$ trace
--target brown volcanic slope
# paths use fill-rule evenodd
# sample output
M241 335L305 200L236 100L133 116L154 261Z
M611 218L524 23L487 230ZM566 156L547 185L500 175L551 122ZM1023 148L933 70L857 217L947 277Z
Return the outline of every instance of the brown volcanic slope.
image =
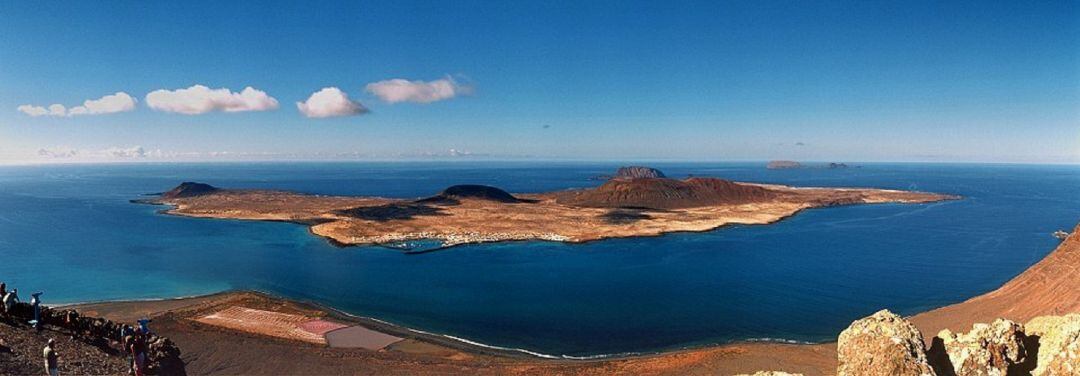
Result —
M780 193L761 186L742 184L715 178L690 178L683 180L660 178L639 178L635 179L613 179L594 189L562 192L556 195L556 201L561 204L584 207L613 208L677 209L718 205L744 204L758 202L764 202L776 199Z
M194 197L212 193L218 190L218 189L207 184L192 182L184 182L171 190L168 191L161 194L162 198L171 198Z
M504 203L515 203L526 202L526 200L519 199L499 188L483 185L455 185L447 188L435 196L424 199L417 200L416 203L423 203L427 202L436 203L454 203L459 200L468 199L476 199L489 200Z
M712 178L693 178L682 180L660 178L614 179L595 189L512 195L494 187L471 185L453 186L436 196L418 200L310 195L291 192L217 189L205 184L186 183L151 202L176 206L167 213L195 217L288 221L311 225L311 232L345 245L382 244L427 239L441 240L443 245L518 240L538 240L580 242L614 237L653 236L675 231L705 231L729 224L764 224L773 222L808 208L850 204L883 203L923 203L956 198L950 195L863 188L794 188L785 186L741 183Z
M1080 312L1080 224L1060 246L1042 260L994 291L984 294L960 303L940 308L914 316L911 320L922 330L925 336L931 337L946 328L958 332L969 330L972 324L978 322L989 322L997 318L1004 318L1023 323L1037 316L1050 315L1061 315L1069 313Z

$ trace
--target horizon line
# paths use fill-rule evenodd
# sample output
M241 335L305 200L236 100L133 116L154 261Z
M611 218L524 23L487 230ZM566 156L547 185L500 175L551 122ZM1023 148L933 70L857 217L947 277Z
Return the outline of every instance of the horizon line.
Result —
M936 161L914 160L808 160L786 159L687 159L641 158L594 159L586 158L470 158L422 158L370 159L263 159L241 160L122 160L106 161L98 160L76 161L20 161L10 162L0 161L0 167L70 166L83 165L148 165L157 164L161 165L174 164L244 164L303 163L472 163L480 162L509 163L619 163L627 164L646 163L757 163L766 164L772 161L793 161L803 164L815 165L832 163L853 164L922 164L945 165L1013 165L1036 166L1080 166L1080 161L1046 161L1042 162L1020 161Z

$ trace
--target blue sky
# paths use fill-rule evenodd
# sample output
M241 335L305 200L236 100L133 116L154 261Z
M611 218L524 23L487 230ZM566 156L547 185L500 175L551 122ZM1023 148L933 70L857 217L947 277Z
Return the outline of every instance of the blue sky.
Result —
M1080 2L1059 2L658 2L495 2L214 2L6 2L0 6L0 162L282 159L520 158L602 160L750 160L889 161L1080 162ZM123 92L135 105L88 105L83 102ZM66 106L60 117L42 114L52 103ZM182 90L196 85L225 90L214 94ZM264 97L243 99L240 92L248 86ZM317 99L311 95L329 87L339 88ZM299 101L321 110L300 111ZM164 89L154 101L146 95Z

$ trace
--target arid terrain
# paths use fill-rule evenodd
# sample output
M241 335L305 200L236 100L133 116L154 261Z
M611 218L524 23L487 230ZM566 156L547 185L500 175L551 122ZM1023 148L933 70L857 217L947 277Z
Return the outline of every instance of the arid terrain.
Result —
M174 206L167 213L195 217L296 222L311 225L311 232L343 245L398 244L421 240L437 240L444 246L472 243L523 240L583 242L609 238L662 235L669 232L705 231L732 224L766 224L785 218L805 209L839 205L886 203L924 203L958 198L952 195L867 188L798 188L785 186L731 182L723 179L694 177L681 180L658 177L617 176L596 188L533 194L511 194L494 187L475 185L452 186L435 196L413 200L313 195L281 191L220 189L204 184L187 182L147 202Z
M798 346L768 343L745 343L629 358L590 361L543 359L516 352L498 351L359 318L347 316L317 305L285 300L254 292L231 292L201 297L160 301L100 303L75 306L83 314L104 317L120 321L128 321L147 316L153 318L152 329L174 341L181 349L188 374L462 374L599 375L622 374L672 374L729 375L782 366L786 369L810 375L823 374L817 370L835 368L835 346L825 345ZM298 338L286 339L273 333L257 330L240 330L206 323L202 318L238 307L269 311L352 325L362 325L404 339L377 350L358 348L336 348Z

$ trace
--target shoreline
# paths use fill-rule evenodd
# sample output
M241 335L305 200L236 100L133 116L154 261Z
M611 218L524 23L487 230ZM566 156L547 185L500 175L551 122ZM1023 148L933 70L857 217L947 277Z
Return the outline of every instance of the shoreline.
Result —
M240 294L254 294L273 300L278 300L310 306L329 313L332 318L361 326L381 333L399 336L420 336L427 340L460 350L476 353L486 353L503 357L540 360L561 360L578 361L601 360L616 360L652 356L730 346L757 344L811 346L831 344L835 341L812 342L780 338L747 338L728 341L679 346L649 351L635 351L619 353L576 356L563 354L555 355L519 348L514 348L484 343L456 336L428 331L399 324L372 317L353 314L325 304L307 299L290 298L268 291L248 289L230 289L205 294L157 298L100 300L49 305L53 308L72 308L77 309L91 306L142 303L163 303L220 298Z
M560 357L487 345L462 338L407 328L376 319L353 315L302 300L285 300L263 292L233 290L191 298L166 299L153 301L107 302L70 306L89 316L103 317L122 322L141 317L152 317L151 329L173 339L180 348L189 374L334 374L415 374L422 373L499 375L504 374L570 375L629 374L685 374L694 369L699 374L741 374L770 368L779 361L806 375L827 375L819 370L830 368L835 357L835 346L830 344L802 345L757 341L692 346L646 353L627 353L596 357ZM236 306L301 315L355 325L403 339L379 350L337 348L201 323L195 319ZM226 358L217 354L230 353Z
M264 301L271 305L295 305L325 313L328 318L361 326L371 330L404 338L412 343L400 349L367 352L365 356L394 357L395 361L407 361L421 371L431 367L469 367L479 373L504 373L510 371L543 371L537 373L596 374L596 370L617 369L612 373L650 373L679 374L687 371L723 369L734 374L766 369L799 372L809 375L827 375L835 372L836 342L808 343L792 343L788 340L762 341L751 339L721 343L702 344L647 352L638 352L580 357L555 355L491 345L463 338L415 329L374 318L351 314L324 304L304 299L288 299L272 293L246 290L229 290L195 297L109 301L63 305L67 307L113 310L119 314L139 314L137 307L158 305L157 316L180 322L186 318L174 314L187 308L175 305L228 299L237 297ZM957 303L928 310L908 317L922 332L928 342L944 327L954 331L967 331L973 323L1005 318L1024 323L1033 316L1080 312L1080 280L1076 274L1080 267L1080 225L1071 235L1040 260L998 288ZM294 342L241 332L252 337L259 343L277 343L281 346L299 351L336 350L328 347L311 347ZM433 358L433 353L443 354Z

